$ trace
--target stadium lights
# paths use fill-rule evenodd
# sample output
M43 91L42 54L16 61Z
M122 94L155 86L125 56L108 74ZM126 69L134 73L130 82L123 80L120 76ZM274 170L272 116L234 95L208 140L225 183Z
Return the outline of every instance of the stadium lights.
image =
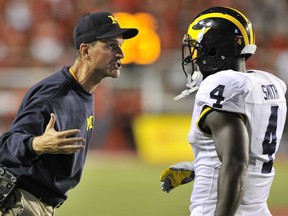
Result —
M129 44L124 42L122 47L125 57L122 61L123 64L129 64L136 63L134 64L144 65L154 63L159 58L161 50L160 38L156 31L157 29L157 21L155 17L148 13L138 13L132 14L124 12L113 13L123 28L132 26L139 29L139 35L129 40Z

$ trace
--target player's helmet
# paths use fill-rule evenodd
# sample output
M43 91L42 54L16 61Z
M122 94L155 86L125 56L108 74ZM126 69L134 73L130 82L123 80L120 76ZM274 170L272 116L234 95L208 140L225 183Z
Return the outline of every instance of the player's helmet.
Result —
M245 56L246 59L256 52L255 36L252 25L246 17L240 12L234 9L226 7L213 7L202 12L198 15L196 17L189 26L187 34L184 35L182 47L182 66L185 74L193 75L196 66L198 66L204 77L204 78L220 70L223 65L233 57L241 56Z

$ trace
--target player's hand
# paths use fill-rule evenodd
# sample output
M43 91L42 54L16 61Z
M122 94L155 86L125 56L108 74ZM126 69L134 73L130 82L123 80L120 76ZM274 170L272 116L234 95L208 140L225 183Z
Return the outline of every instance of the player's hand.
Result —
M179 186L190 182L194 180L195 175L194 170L194 163L193 161L191 162L184 162L178 163L167 168L163 171L160 178L162 189L164 191L168 193L174 188Z
M37 155L48 154L71 154L76 152L84 148L85 139L82 137L76 137L74 136L80 132L80 130L79 129L75 129L67 130L59 132L54 129L56 118L54 114L52 112L50 120L46 127L44 134L40 136L35 137L32 142L32 145L33 149Z

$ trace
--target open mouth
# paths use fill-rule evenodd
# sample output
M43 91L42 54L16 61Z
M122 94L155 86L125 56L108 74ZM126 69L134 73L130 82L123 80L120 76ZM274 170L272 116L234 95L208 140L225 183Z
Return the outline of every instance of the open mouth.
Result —
M117 69L120 69L122 64L121 62L118 62L115 64Z

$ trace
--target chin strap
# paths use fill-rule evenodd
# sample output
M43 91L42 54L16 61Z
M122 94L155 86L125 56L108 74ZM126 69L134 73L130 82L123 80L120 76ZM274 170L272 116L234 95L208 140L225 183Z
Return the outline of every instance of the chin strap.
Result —
M198 70L193 73L193 76L192 76L189 74L187 74L187 82L186 87L190 88L183 91L177 96L172 99L175 101L177 101L185 97L198 90L201 83L203 79L203 77L202 73Z

